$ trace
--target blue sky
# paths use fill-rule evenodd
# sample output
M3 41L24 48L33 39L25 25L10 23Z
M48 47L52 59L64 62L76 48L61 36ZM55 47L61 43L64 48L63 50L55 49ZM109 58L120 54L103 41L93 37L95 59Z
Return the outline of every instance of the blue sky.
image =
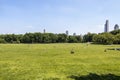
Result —
M105 19L109 19L110 26L110 30L113 30L114 26L117 22L118 26L120 23L120 0L0 0L0 34L12 33L21 34L19 33L34 32L43 32L43 29L46 29L47 32L58 33L64 33L67 29L71 35L74 32L78 34L84 34L88 32L96 33L103 32L104 30Z

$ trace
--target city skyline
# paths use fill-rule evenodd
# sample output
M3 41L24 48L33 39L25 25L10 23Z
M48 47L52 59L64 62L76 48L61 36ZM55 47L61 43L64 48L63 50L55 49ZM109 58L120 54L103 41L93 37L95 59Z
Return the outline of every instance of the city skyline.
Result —
M18 0L0 0L0 34L13 33L17 34L29 32L43 32L43 31L45 28L47 32L58 33L65 33L66 30L70 31L69 32L69 34L73 34L74 32L77 34L85 34L89 32L94 33L99 33L104 32L104 24L106 19L108 19L110 22L109 31L114 30L114 25L117 24L119 25L120 24L119 20L120 22L119 16L120 18L120 7L119 5L120 1L118 0L112 1L114 0L99 0L101 1L95 0Z

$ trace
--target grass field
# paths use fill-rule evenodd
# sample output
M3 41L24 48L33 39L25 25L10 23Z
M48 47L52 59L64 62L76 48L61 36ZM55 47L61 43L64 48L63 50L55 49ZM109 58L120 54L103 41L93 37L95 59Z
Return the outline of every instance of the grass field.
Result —
M67 44L0 44L0 80L88 80L96 80L102 80L99 78L107 78L103 80L112 80L116 78L119 80L120 80L120 51L109 50L106 52L103 51L107 48L119 48L120 46L120 45L93 45L91 44L87 46L86 44L69 44L65 43ZM69 52L73 49L75 53L73 54L72 54ZM89 77L91 78L91 76L95 78L91 79L88 79ZM109 78L114 78L112 79L107 79Z

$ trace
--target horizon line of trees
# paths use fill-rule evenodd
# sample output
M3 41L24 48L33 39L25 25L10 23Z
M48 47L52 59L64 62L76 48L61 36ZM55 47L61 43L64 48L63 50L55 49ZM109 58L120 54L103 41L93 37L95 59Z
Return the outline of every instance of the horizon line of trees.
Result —
M32 33L18 34L8 34L0 35L0 43L78 43L82 42L82 37L80 35L74 36L71 35L69 36L63 33L59 34L48 33L44 33L36 32L37 33Z
M83 41L86 42L93 42L95 44L104 44L108 45L115 44L120 44L120 29L116 30L114 30L110 32L98 33L100 34L89 33L85 35L84 34Z
M115 30L107 33L101 33L97 34L93 33L88 33L82 36L80 35L67 35L63 33L59 34L47 33L41 33L39 32L33 33L17 34L1 34L0 37L0 43L76 43L91 42L97 44L120 44L120 28L119 30Z

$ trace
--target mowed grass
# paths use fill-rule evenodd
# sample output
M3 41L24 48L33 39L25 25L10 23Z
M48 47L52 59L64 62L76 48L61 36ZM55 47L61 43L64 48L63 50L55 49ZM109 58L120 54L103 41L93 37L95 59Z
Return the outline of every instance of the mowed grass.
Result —
M87 44L70 44L64 43L66 44L0 44L0 80L75 80L68 77L72 75L78 76L87 75L90 73L94 73L99 75L102 74L112 74L120 76L120 51L115 51L109 50L106 52L103 51L107 48L119 48L120 46L118 45L93 45L91 44L87 46ZM73 54L72 54L69 52L73 49L75 53Z

